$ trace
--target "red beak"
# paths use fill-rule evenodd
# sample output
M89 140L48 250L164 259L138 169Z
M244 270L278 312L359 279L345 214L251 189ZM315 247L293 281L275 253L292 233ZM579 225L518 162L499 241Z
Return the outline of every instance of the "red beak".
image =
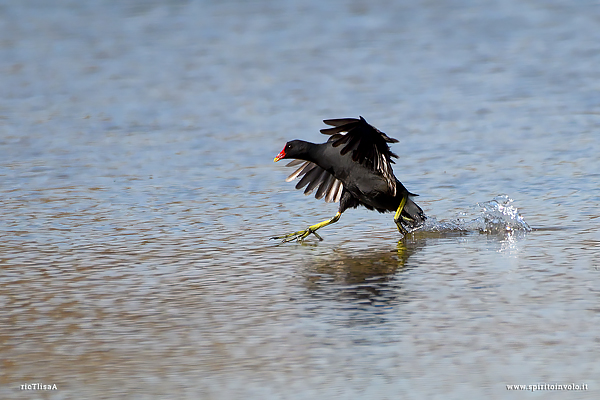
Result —
M285 148L274 158L274 162L276 162L283 158L285 158L286 154L285 153Z

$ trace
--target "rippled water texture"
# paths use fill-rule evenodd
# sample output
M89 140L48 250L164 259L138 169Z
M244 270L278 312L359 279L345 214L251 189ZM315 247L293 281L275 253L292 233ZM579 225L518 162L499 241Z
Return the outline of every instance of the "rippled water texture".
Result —
M594 2L530 1L281 1L26 1L0 1L0 372L0 399L61 399L343 399L600 398L600 239L599 228L600 176L600 6ZM302 229L333 216L338 207L304 196L284 180L290 170L271 161L289 139L323 141L321 119L361 116L400 142L392 147L400 156L393 169L429 217L425 228L401 240L390 214L349 209L340 221L319 231L324 240L282 244L268 238ZM588 384L588 391L511 393L506 384ZM21 384L57 384L57 391L21 391Z

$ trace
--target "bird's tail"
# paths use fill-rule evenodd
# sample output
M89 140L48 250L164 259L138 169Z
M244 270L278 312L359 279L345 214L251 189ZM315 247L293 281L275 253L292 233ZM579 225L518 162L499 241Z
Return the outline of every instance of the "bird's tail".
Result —
M409 233L414 231L422 227L427 217L425 215L423 211L411 198L410 194L407 199L403 209L401 213L401 217L399 221L403 228Z

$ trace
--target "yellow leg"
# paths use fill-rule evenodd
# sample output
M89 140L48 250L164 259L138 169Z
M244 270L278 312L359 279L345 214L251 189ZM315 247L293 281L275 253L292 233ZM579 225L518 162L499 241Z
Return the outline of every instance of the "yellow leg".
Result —
M297 240L301 242L308 236L312 233L320 240L323 240L316 232L318 229L336 222L340 219L342 213L338 212L330 219L308 227L306 230L296 232L282 236L274 237L270 239L283 239L282 241L283 243L295 240Z
M402 216L401 215L408 198L408 194L406 194L402 199L398 208L395 214L394 221L395 222L397 226L399 231L404 235L405 235L409 232L401 225L400 218L411 221L408 217Z

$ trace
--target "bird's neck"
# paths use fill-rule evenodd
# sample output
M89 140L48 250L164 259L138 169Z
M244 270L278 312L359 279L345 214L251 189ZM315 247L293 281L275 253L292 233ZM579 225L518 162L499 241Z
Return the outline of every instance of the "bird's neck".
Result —
M303 160L312 162L318 165L321 157L323 152L320 145L309 142L303 142L304 146L303 152L295 157Z

